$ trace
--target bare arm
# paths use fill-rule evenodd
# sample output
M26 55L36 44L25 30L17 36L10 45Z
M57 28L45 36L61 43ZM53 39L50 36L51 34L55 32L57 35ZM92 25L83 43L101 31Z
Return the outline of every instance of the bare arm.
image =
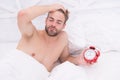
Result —
M71 55L70 54L68 44L67 34L66 33L64 37L61 38L65 40L65 42L66 46L65 46L63 51L60 57L60 61L62 62L66 61L70 61L70 62L75 64L76 65L91 65L87 63L86 62L83 57L83 54L82 53L78 55L75 56Z
M18 19L18 25L21 33L25 36L32 36L32 35L35 30L35 28L31 21L32 20L37 17L41 15L46 13L47 12L52 11L50 10L55 10L61 8L63 9L63 6L58 4L51 4L53 5L49 5L37 6L33 6L26 9L21 10L18 14L17 21Z
M64 50L61 56L60 57L60 61L62 62L66 61L70 61L72 63L76 65L92 65L88 63L84 60L83 55L82 53L78 55L74 56L70 55L69 51L68 53L69 49L68 51L68 47L67 45L64 49Z
M77 65L81 64L80 63L80 61L78 59L78 57L77 57L70 55L69 50L67 45L64 49L64 50L60 58L61 63L62 62L67 61L69 61ZM81 58L79 58L79 59L80 59Z
M83 54L81 53L78 55L74 56L70 55L69 51L68 53L69 49L68 51L68 47L67 45L64 49L64 50L60 58L61 63L62 62L66 61L70 61L72 63L76 65L84 65L88 66L92 64L86 62L83 57Z
M77 65L79 65L80 64L79 59L81 58L70 55L69 49L68 45L69 47L68 42L68 37L66 33L65 32L63 37L62 35L62 41L66 42L64 43L65 45L64 49L59 59L60 59L61 62L68 61L69 61Z

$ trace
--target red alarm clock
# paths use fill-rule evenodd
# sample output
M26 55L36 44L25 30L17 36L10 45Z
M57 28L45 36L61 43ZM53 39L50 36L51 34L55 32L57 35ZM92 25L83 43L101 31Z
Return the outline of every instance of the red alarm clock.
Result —
M91 46L87 48L83 51L83 55L84 59L86 62L91 64L96 62L97 61L99 56L100 56L100 51L93 46Z

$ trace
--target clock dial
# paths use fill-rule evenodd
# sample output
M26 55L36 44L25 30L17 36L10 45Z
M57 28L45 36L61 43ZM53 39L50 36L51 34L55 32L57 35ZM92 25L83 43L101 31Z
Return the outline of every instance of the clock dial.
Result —
M94 50L87 50L84 55L86 59L91 60L95 58L96 54Z

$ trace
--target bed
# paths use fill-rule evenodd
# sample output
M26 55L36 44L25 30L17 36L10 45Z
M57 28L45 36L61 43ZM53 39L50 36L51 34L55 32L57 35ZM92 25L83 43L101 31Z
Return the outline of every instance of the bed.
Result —
M19 10L33 5L39 5L48 4L56 2L63 4L70 12L70 17L64 30L68 33L70 44L69 46L71 54L75 54L78 50L84 49L87 46L93 45L100 49L101 53L97 63L91 66L79 66L85 71L80 71L86 74L76 80L86 80L86 76L89 80L120 80L120 75L119 77L120 71L120 44L120 26L120 1L118 0L47 0L47 2L44 0L17 0L12 1L8 0L4 0L0 5L0 60L2 59L4 55L9 54L9 52L13 49L15 49L20 38L20 34L17 25L16 17ZM66 70L61 68L56 70L53 74L59 72L56 78L53 79L60 80L75 80L75 77L76 77L80 76L73 73L73 74L67 77L71 77L69 79L67 78L61 77L65 75L62 71ZM44 23L44 17L47 15L42 15L44 16L39 17L34 20L33 21L34 25L39 29L43 29L45 25L40 23ZM14 75L13 77L14 79L6 79L9 80L15 80ZM69 67L69 63L67 63L66 67ZM30 74L34 76L39 76L35 74L34 74ZM35 79L29 78L29 80L33 80ZM32 69L34 70L34 65ZM29 74L25 76L29 76Z

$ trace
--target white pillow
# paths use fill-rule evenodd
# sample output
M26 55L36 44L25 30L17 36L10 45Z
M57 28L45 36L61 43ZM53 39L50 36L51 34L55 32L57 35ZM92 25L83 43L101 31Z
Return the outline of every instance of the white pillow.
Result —
M120 5L119 6L120 2L119 0L79 0L80 4L80 8L83 9L101 9L108 8L119 7Z
M18 8L18 4L17 6L16 1L10 0L5 0L1 2L0 5L0 13L1 13L0 17L4 17L2 15L6 14L7 13L11 13L15 12Z
M113 50L119 51L120 45L119 46L120 41L120 37L118 37L120 33L120 26L119 28L120 22L119 24L120 19L120 15L118 13L119 9L115 8L116 9L112 8L114 9L110 8L112 9L102 9L88 10L90 9L86 10L79 10L78 13L70 15L70 17L73 16L70 20L69 22L68 20L68 25L66 29L66 30L68 33L70 37L69 38L71 42L74 42L72 43L78 46L81 46L81 43L80 42L84 43L85 46L87 46L91 45L96 46L99 50L100 48L101 53L103 53L110 50L110 51ZM80 40L83 39L82 41ZM81 37L82 35L82 39Z
M120 44L119 46L120 41L120 37L118 37L120 33L120 26L119 28L120 22L119 24L120 19L120 15L105 13L104 13L101 15L100 15L96 13L96 15L92 14L88 15L90 16L83 15L84 17L86 16L87 18L86 19L89 21L84 22L84 26L85 36L86 39L88 44L92 44L98 47L102 52L112 50L118 50L119 52Z
M0 19L0 27L1 25L0 34L0 42L15 42L19 40L20 36L20 35L17 24L16 18L4 18Z
M11 43L7 42L3 43L0 42L0 60L4 55L9 54L10 51L14 49L16 49L18 43L16 42L9 42Z
M21 8L26 8L37 4L42 0L20 0L19 2L21 6Z
M74 16L70 15L70 18L66 24L66 26L65 30L68 34L69 43L70 53L73 54L74 53L75 55L76 51L82 50L86 45L85 35L83 27L81 23L78 18L77 18L73 15Z

